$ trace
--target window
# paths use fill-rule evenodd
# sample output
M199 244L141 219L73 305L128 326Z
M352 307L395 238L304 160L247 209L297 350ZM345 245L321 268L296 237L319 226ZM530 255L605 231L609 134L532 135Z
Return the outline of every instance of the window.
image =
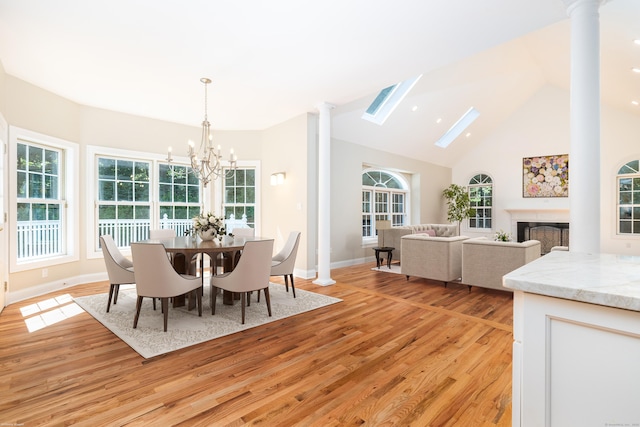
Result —
M618 234L629 234L640 235L640 161L635 160L629 162L620 168L617 175L618 193L618 204L617 208L618 216Z
M469 182L468 190L470 198L471 206L475 211L475 215L469 218L469 228L480 229L491 229L492 225L492 180L490 176L483 174L477 174Z
M362 115L362 119L381 125L382 125L404 98L422 76L421 74L419 76L412 78L382 89L367 109Z
M11 240L16 242L16 250L11 257L11 271L19 271L67 262L78 259L75 222L78 216L77 206L73 202L73 198L77 191L77 181L74 177L77 166L77 144L39 134L14 127L10 127L10 151L16 154L11 163L15 184L11 189L11 217L10 228Z
M374 239L376 236L376 221L383 220L390 220L392 226L400 226L405 225L407 218L406 214L407 210L408 186L403 178L399 175L389 172L381 170L365 170L362 174L362 235L363 239Z
M256 168L243 168L239 167L231 178L224 178L224 186L222 206L225 219L230 220L228 233L233 231L233 219L245 223L252 228L256 227Z
M98 178L98 236L108 234L112 236L119 247L128 247L131 242L148 238L148 233L151 223L150 176L151 162L107 157L97 157Z
M199 214L202 205L208 205L202 201L200 182L192 171L190 166L182 164L177 160L168 164L165 157L155 154L92 146L87 146L87 176L95 178L95 184L87 185L88 200L87 211L95 213L87 222L87 236L92 236L92 241L87 244L87 258L100 257L99 236L105 234L111 234L117 244L126 254L131 242L148 239L150 229L161 228L173 228L177 235L183 235L192 226L192 218Z
M177 235L184 235L190 228L192 224L192 218L196 216L200 213L200 181L190 166L164 163L159 163L159 182L158 186L159 204L159 212L160 228L172 228L176 230Z

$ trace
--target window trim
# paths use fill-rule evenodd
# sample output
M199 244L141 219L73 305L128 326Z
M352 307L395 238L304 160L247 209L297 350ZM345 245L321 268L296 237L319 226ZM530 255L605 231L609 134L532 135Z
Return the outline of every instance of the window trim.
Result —
M80 217L78 204L79 186L79 144L14 126L9 126L9 144L8 148L9 178L9 235L11 241L17 242L17 207L18 203L16 183L17 171L17 145L21 141L27 144L35 144L52 147L61 150L62 171L60 176L63 181L60 186L62 194L60 198L65 206L64 242L65 254L52 256L31 261L17 261L17 251L10 250L9 272L14 273L52 266L70 262L79 261L79 234L80 230L77 226Z
M492 205L488 208L483 206L482 209L491 209L491 227L471 227L470 222L472 218L470 216L465 222L464 220L466 230L470 231L481 232L492 232L495 227L495 213L494 209L495 203L495 186L493 178L489 173L479 172L474 174L468 179L467 188L467 192L470 194L472 186L473 187L491 186L492 190L491 195L491 199ZM471 181L475 179L478 175L483 175L489 178L491 181L490 185L484 184L471 184Z
M255 215L255 236L261 236L261 189L262 185L261 162L260 160L237 160L237 169L255 169L255 187L256 195L254 215ZM224 211L223 209L224 191L222 183L224 179L215 179L214 191L215 209L212 211L216 214L221 215Z
M371 205L372 209L371 215L374 220L376 215L375 208L376 201L374 196L376 189L387 192L390 196L388 202L390 207L393 202L392 197L393 193L400 193L404 194L405 200L404 223L409 225L410 221L411 205L410 206L411 195L411 188L409 180L401 173L393 170L377 167L366 167L361 170L360 177L360 206L362 206L362 195L364 191L372 191ZM397 189L384 187L370 186L362 184L362 176L369 172L382 172L392 176L401 184L402 188ZM368 246L373 244L377 244L378 240L377 235L371 236L362 236L362 221L364 213L361 209L360 218L360 234L363 246ZM372 223L372 231L375 230L375 219ZM393 212L389 212L388 215L393 215Z
M158 186L159 182L158 171L158 164L167 162L166 154L161 154L89 145L86 150L85 173L87 181L85 209L87 213L86 218L85 234L87 238L86 255L87 259L95 259L102 258L102 253L99 249L97 232L98 228L96 211L98 203L96 158L100 156L121 158L126 160L145 161L151 163L149 192L151 211L151 221L152 227L159 226L159 220L155 215L159 210ZM191 166L188 157L173 156L172 163L183 166ZM209 191L203 191L201 203L205 206L209 206ZM130 256L130 248L120 248L123 255Z
M635 158L620 165L616 170L614 178L615 187L614 196L615 198L614 207L616 211L614 217L616 222L614 228L615 232L614 237L626 239L640 239L640 233L624 233L620 231L620 183L620 179L625 178L631 178L633 183L633 178L640 178L640 170L636 172L631 172L625 173L620 171L630 163L639 161L640 159ZM633 209L634 203L630 205Z

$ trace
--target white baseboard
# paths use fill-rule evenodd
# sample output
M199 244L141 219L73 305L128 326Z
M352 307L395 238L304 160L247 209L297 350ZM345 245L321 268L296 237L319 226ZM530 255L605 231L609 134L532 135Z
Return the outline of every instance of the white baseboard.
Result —
M40 296L52 292L78 285L83 284L105 281L108 281L108 277L106 272L102 272L100 273L88 274L46 283L39 285L16 291L7 291L6 298L7 305L31 298ZM108 291L108 286L105 291Z

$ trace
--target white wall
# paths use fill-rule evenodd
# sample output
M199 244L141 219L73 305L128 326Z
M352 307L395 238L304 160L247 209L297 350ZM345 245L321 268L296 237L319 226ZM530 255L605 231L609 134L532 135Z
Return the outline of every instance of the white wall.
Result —
M569 198L522 198L522 158L540 155L570 154L569 93L556 87L548 85L543 88L510 116L475 150L469 152L454 165L452 173L453 182L462 185L467 185L471 177L479 173L486 173L494 179L494 217L493 232L500 229L511 230L511 217L508 209L557 210L569 210ZM640 255L640 237L616 236L616 188L615 175L620 166L631 160L640 158L640 145L637 140L640 133L640 120L625 113L603 106L601 126L601 229L601 248L603 252ZM471 236L482 235L463 227L462 233ZM571 194L571 156L569 156L569 194Z

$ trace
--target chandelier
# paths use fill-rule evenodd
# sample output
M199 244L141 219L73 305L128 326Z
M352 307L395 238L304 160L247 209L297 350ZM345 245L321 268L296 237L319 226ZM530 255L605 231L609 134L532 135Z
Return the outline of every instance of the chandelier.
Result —
M237 158L232 149L230 151L227 170L223 167L223 163L220 144L214 149L213 141L207 114L207 85L212 81L208 78L201 78L200 80L204 85L205 89L204 106L204 119L202 123L202 132L200 144L196 152L194 141L189 140L188 153L192 169L202 183L204 188L213 180L222 176L229 178L233 177L237 168Z

